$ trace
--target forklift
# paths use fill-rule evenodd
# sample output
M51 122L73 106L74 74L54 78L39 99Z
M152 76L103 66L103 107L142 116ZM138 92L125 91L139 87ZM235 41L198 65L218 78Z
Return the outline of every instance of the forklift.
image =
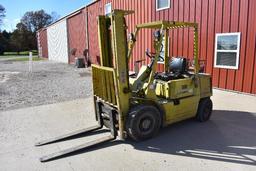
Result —
M210 98L212 95L212 86L211 75L205 73L199 72L198 51L198 23L167 21L159 21L142 24L137 25L134 33L127 35L127 28L125 16L133 13L133 11L113 10L111 14L107 16L98 16L98 26L100 57L100 65L92 65L93 96L97 125L36 143L36 146L39 146L63 140L80 134L95 133L104 126L110 131L109 135L93 141L82 144L78 146L47 155L40 158L41 163L65 156L71 153L117 139L124 140L128 138L136 141L140 141L154 137L159 132L160 128L165 127L173 123L190 118L195 118L202 123L210 119L212 111L212 102ZM193 69L189 68L187 58L183 57L168 57L168 51L169 29L189 28L193 29L194 35ZM154 32L153 39L153 52L146 50L145 54L150 60L149 65L142 65L138 72L129 74L129 64L138 33L143 29L152 29ZM157 67L159 59L164 62L164 72L157 72Z

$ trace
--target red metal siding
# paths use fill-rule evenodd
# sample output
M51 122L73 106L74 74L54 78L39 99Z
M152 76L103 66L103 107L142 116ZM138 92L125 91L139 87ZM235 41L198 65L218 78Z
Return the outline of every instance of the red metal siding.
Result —
M96 57L100 55L99 53L98 38L98 33L97 20L97 16L101 14L101 8L100 10L101 1L99 1L87 7L88 17L88 29L89 47L89 57L92 63L99 63L99 59Z
M208 3L210 2L203 0L202 1L202 15L200 27L201 27L201 35L200 33L201 40L200 44L201 48L199 49L200 59L206 61L207 64L207 46L208 40L207 42L208 34L208 13L209 9L208 11L209 4Z
M104 8L106 3L112 2L112 9L126 9L135 10L135 14L127 16L128 32L134 31L135 25L141 23L159 20L175 20L195 22L199 23L199 58L206 61L206 71L212 74L213 78L213 86L233 90L256 94L256 19L255 15L256 7L256 0L170 0L171 4L171 8L159 11L156 11L155 0L102 0L93 4L88 7L89 19L89 53L94 62L96 62L96 56L99 56L96 17L100 14L104 14ZM239 67L238 70L217 68L214 67L215 43L215 37L216 33L224 33L226 32L241 32ZM186 56L191 59L193 56L193 31L189 29L178 30L170 31L170 56ZM133 64L135 60L146 58L144 52L146 48L153 49L152 43L152 35L153 31L147 30L139 33L136 45L134 49L133 57L130 62L130 66L133 70ZM163 71L163 65L159 64L158 69Z
M208 9L208 23L207 36L207 40L206 53L207 51L206 60L206 72L212 74L213 72L213 63L214 65L213 58L214 54L215 36L215 19L216 9L215 11L216 5L216 1L214 0L209 0Z
M223 0L214 0L216 1L215 12L216 10L215 17L215 33L221 33L222 31L222 23L223 19L222 21L223 13ZM213 86L218 87L219 85L220 80L219 76L220 70L219 68L213 68L212 78L213 76L212 83L213 81ZM213 53L212 60L214 60L214 55ZM216 47L212 46L214 47L210 47L214 49ZM214 41L215 43L215 38ZM200 46L199 48L201 48ZM215 37L215 34L214 35Z
M246 47L245 54L246 52L245 65L244 71L243 88L243 92L251 93L252 92L253 78L253 72L255 75L254 71L255 51L256 33L256 21L255 17L256 5L255 0L250 0L249 3L248 13L247 24L247 30Z
M256 19L254 16L254 20L251 26L254 28L254 35L252 37L255 39L251 42L254 43L254 48L253 46L254 52L254 53L252 57L254 57L253 68L253 72L252 83L253 81L252 86L252 93L256 94L256 30L255 32L256 28ZM251 7L252 6L253 8L252 13L254 12L255 14L256 8L256 1L252 1Z
M188 45L189 39L189 29L187 28L184 29L183 42L184 42L183 47L183 56L187 56L188 58L189 54L189 43ZM184 21L189 21L189 13L190 11L189 0L184 0Z
M193 43L193 30L189 29L189 38L188 36L189 40L188 44L189 48L189 53L188 51L189 55L189 59L192 59L193 57L193 48L194 50ZM191 22L195 22L195 14L196 10L195 8L196 4L195 0L190 0L190 17L189 21Z
M86 13L85 9L84 11L82 10L81 12L67 19L68 34L69 52L69 63L71 63L71 64L75 62L75 58L78 57L83 57L84 55L84 51L86 48ZM71 54L72 49L76 49L76 53L75 54Z
M223 2L223 8L222 25L222 32L227 33L225 32L230 32L230 15L231 7L230 9L231 1L232 0L226 0L224 1ZM219 74L220 78L220 80L219 87L222 88L226 88L227 75L227 71L229 70L226 69L221 69Z
M230 30L228 31L233 32L238 32L239 22L239 3L240 5L239 1L241 0L234 0L232 1L231 2L231 7L230 16L231 14L230 23ZM234 70L228 70L227 73L228 71L227 75L227 79L226 88L232 90L234 89L235 81L235 77L236 71Z
M249 9L248 11L248 7L249 8L248 4L249 0L240 0L240 7L239 27L238 31L242 32L241 33L240 55L239 64L239 70L236 71L235 86L234 90L235 89L237 91L242 91L243 89L243 80L245 76L244 74L245 62L246 55L245 51L246 47L247 27L247 25L248 21L247 21Z
M141 0L139 4L137 0L121 0L117 1L113 1L112 9L117 9L134 10L135 12L134 14L130 15L127 16L127 22L128 28L127 33L134 32L135 26L137 24L152 21L151 12L151 6L152 4L145 0ZM135 60L145 59L145 52L146 48L152 49L151 46L151 31L149 30L141 30L138 35L137 42L137 44L135 45L133 54L130 63L130 68L133 69ZM144 64L149 61L146 58L146 62L143 62Z
M97 16L100 15L104 14L105 4L112 2L112 9L117 9L136 10L135 14L134 14L127 16L127 22L128 28L127 33L132 32L134 31L135 27L136 24L152 21L152 13L151 6L153 5L146 0L143 0L139 1L140 3L136 0L104 0L96 2L95 3L87 7L88 15L89 49L89 54L91 58L93 63L98 63L97 58L98 55L99 57L98 37L97 24ZM140 59L144 59L145 57L144 53L147 47L152 50L151 46L152 36L151 31L147 30L148 31L144 30L139 33L138 41L135 47L134 48L133 57L130 62L130 66L132 70L133 69L133 65L135 61Z
M47 30L45 29L41 29L38 33L38 48L39 56L44 58L48 58L48 52L47 37Z

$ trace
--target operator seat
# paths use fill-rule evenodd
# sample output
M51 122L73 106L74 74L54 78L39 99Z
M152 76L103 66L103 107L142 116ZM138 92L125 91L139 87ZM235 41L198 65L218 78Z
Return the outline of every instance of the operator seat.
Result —
M169 71L175 74L186 74L188 70L188 66L187 59L183 57L172 57L172 58L169 62Z
M188 73L188 66L187 59L183 57L172 57L170 61L169 62L169 71L166 73L157 73L155 77L155 79L159 79L165 81L173 80L178 79L184 78L184 76L183 75Z

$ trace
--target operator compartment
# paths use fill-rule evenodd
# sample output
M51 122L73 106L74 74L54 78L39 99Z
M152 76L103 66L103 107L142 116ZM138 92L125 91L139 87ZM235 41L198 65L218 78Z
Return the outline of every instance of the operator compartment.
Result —
M191 74L188 73L188 67L187 60L186 58L178 57L174 57L170 60L169 65L169 72L165 73L158 73L155 75L155 79L156 95L167 99L176 99L194 95L194 88L193 79L191 78Z

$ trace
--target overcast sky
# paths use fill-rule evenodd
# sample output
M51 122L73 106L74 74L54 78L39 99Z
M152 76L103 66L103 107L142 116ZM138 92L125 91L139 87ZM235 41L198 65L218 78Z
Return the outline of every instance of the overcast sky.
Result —
M0 0L0 4L4 6L6 10L6 16L4 20L3 26L1 26L1 30L4 30L11 31L15 29L16 25L24 14L25 12L29 11L33 11L43 9L49 14L54 11L61 16L63 16L91 2L91 0Z

